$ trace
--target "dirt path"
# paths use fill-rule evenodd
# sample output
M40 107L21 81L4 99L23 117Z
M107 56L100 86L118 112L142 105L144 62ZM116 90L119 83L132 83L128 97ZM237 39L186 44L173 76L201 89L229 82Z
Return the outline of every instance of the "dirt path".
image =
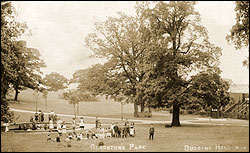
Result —
M249 126L249 121L245 120L234 119L224 118L219 119L207 118L195 118L197 119L189 120L184 120L180 121L182 125L183 124L196 124L213 125L230 125L232 124L240 126ZM171 121L163 121L147 120L133 119L129 119L130 122L137 122L137 124L152 124L150 123L157 124L171 124ZM36 112L34 111L24 110L20 109L10 108L11 111L18 112L29 113L33 114ZM122 119L118 118L117 118L99 117L98 118L98 119L105 120L119 121ZM74 117L74 115L64 114L57 114L57 116L66 117ZM93 119L95 119L95 117L88 116L84 116L84 118ZM50 113L44 112L44 114L48 115ZM91 127L94 125L90 124L89 126ZM82 117L80 116L76 116L77 118Z

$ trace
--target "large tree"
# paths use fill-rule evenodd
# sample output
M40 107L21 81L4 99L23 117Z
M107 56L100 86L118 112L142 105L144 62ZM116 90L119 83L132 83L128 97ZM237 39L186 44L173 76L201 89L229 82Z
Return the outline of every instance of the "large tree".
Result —
M15 54L14 45L18 38L20 36L24 33L27 28L27 26L23 23L17 22L15 17L16 13L15 10L10 2L5 1L1 1L1 121L6 122L10 120L11 120L12 113L9 112L8 103L5 98L9 88L10 88L11 81L14 76L15 69L13 69L13 64L12 62L17 58Z
M58 91L58 90L67 88L68 80L67 78L60 74L56 72L52 72L52 73L46 75L43 79L44 86L45 84L48 88L48 91Z
M248 48L248 52L249 50L249 1L235 1L236 5L235 9L236 15L236 24L231 28L230 33L226 38L229 42L233 42L237 50L242 48L244 47ZM249 56L244 62L243 60L243 65L246 65L249 69Z
M12 81L14 74L15 76L15 68L13 65L13 61L14 61L18 58L15 53L16 51L14 48L18 38L24 33L27 28L27 26L23 23L17 22L15 18L16 13L15 10L12 5L11 2L6 2L1 1L1 98L5 98L7 92L10 87L11 79Z
M97 57L103 57L109 60L103 67L106 71L107 84L112 90L105 90L107 91L112 91L104 94L110 95L114 97L124 95L128 97L129 101L135 103L134 108L135 116L137 116L139 100L135 99L136 91L136 85L141 81L143 76L145 73L144 61L145 45L145 39L148 37L144 37L143 31L146 29L139 23L143 22L137 17L133 17L125 15L126 14L119 13L119 17L110 17L104 22L96 23L96 33L89 34L86 40L87 47L93 51Z
M40 54L38 50L34 48L27 48L26 45L26 41L17 41L14 46L16 58L12 63L13 68L15 71L14 70L14 75L11 81L12 84L16 92L14 100L17 100L18 95L19 91L27 88L34 89L39 89L39 85L41 84L42 77L40 76L42 73L40 70L40 68L46 67L44 61L40 59Z
M150 4L147 2L138 3L136 8L137 16L129 18L123 15L119 18L110 18L100 26L97 27L98 34L92 34L87 37L87 44L89 48L93 50L96 55L100 55L107 57L113 68L109 70L118 81L118 87L121 87L123 96L132 97L134 103L154 107L163 107L172 105L173 109L172 126L180 126L179 115L179 111L184 101L187 101L189 91L187 90L190 85L190 77L195 72L204 71L211 69L217 74L221 73L218 67L221 49L212 44L208 40L207 30L201 25L199 13L194 10L195 2L174 2L155 2Z
M216 70L216 73L219 73L218 64L219 57L221 53L221 49L212 44L208 40L207 30L201 25L199 13L194 10L195 2L176 2L172 1L170 2L157 2L151 9L149 5L143 5L139 10L148 21L148 27L151 32L151 40L148 44L148 49L149 55L147 60L151 62L151 68L147 72L146 77L140 86L138 87L141 92L139 96L144 96L149 104L158 107L169 105L173 105L173 109L172 126L180 126L179 117L179 110L182 103L185 99L187 92L187 88L190 82L188 79L192 74L191 72L205 70L212 68Z

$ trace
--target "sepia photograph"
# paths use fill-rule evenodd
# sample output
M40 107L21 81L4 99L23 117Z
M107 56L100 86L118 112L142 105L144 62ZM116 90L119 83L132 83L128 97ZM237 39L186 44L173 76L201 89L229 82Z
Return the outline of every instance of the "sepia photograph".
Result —
M1 1L1 152L249 152L249 1Z

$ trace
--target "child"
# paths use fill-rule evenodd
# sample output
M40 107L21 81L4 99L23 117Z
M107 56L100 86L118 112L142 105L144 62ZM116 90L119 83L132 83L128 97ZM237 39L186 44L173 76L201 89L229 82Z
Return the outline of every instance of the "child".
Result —
M77 139L77 135L76 132L73 132L73 139Z
M83 137L82 133L79 133L77 136L77 141L79 141L83 139Z
M60 142L60 134L58 134L58 136L56 138L56 142Z
M73 138L72 134L70 133L69 132L68 139L70 140L74 139Z
M134 137L135 133L134 127L132 125L130 128L130 134L129 132L130 136Z
M72 122L73 132L75 132L76 126L76 121L74 117Z
M51 133L54 128L54 125L52 120L50 120L49 123L49 129Z
M62 133L66 133L67 131L65 122L64 121L61 127L62 129Z
M80 126L81 130L84 130L84 121L82 116L80 119Z
M68 136L65 140L67 144L67 147L71 147L70 141L71 141L70 137Z
M31 116L30 121L32 124L33 120L33 116Z
M39 116L37 112L35 114L35 121L38 122L39 118Z
M150 133L149 138L150 141L152 139L153 141L154 131L154 127L152 123L149 130L149 135Z
M48 134L47 139L47 141L51 141L51 136L52 135Z

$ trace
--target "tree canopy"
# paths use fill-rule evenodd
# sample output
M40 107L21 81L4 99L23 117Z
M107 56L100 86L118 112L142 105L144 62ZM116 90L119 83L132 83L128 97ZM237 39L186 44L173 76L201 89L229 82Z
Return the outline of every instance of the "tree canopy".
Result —
M89 34L86 40L87 47L91 49L97 57L106 57L109 61L103 65L104 74L108 76L108 81L112 80L113 85L107 87L115 89L120 92L117 96L121 95L125 96L133 102L144 107L145 105L153 107L163 107L173 105L173 115L172 126L180 126L179 119L179 109L182 104L186 102L189 94L188 88L193 80L189 79L194 72L200 72L210 70L214 73L219 75L220 71L218 67L219 63L219 58L221 54L221 49L213 44L209 42L206 28L201 25L200 16L194 9L195 2L152 2L151 4L147 2L138 2L136 8L137 16L133 17L120 13L118 17L110 17L104 22L96 23L96 33ZM110 95L110 93L104 93Z
M52 72L52 73L46 75L43 79L43 81L44 85L48 87L48 91L58 91L58 90L67 88L68 80L67 78L60 74L56 72Z
M229 41L227 42L233 42L234 45L237 50L242 48L244 47L248 48L248 52L249 50L249 1L235 1L236 5L235 9L236 15L236 24L231 27L230 34L225 38ZM243 65L246 65L249 69L249 56L244 62L243 60Z

